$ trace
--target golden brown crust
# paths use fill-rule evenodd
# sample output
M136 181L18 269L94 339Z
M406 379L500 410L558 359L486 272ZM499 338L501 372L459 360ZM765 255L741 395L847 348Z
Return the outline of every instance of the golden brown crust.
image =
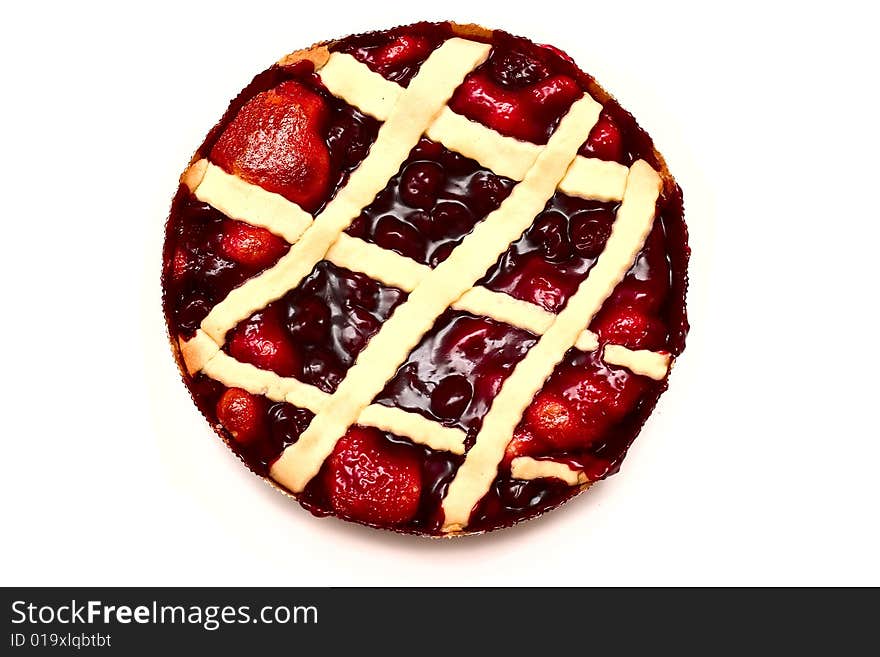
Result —
M205 159L199 159L191 164L183 173L180 178L180 183L188 188L191 194L195 191L203 179L209 162Z
M322 42L309 48L295 51L279 59L277 63L280 66L290 66L301 61L311 61L317 71L328 61L330 54L327 44L330 42Z
M452 32L457 36L465 38L474 38L480 40L490 40L495 31L473 23L461 24L450 22Z

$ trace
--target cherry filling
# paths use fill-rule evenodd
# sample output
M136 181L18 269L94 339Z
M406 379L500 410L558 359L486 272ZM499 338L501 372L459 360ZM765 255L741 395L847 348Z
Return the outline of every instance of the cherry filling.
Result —
M450 34L449 30L441 30L432 25L424 24L393 30L350 37L331 49L349 54L389 80L406 87L416 74L424 61Z
M591 323L590 329L597 333L601 342L620 345L633 349L668 350L669 326L675 326L675 312L667 304L670 287L670 270L664 233L664 223L661 218L654 226L643 248L636 258L633 265Z
M516 456L557 459L583 471L592 482L615 472L665 385L603 361L606 344L681 353L687 329L684 301L688 252L680 189L668 184L659 202L656 224L630 270L590 325L600 338L600 348L587 354L571 349L523 414L488 494L479 502L467 529L491 529L530 517L567 499L579 490L554 479L512 480L509 465ZM371 149L380 123L328 94L309 61L264 71L240 95L197 152L227 171L296 202L310 212L319 213ZM358 274L321 261L301 285L229 331L224 349L238 360L333 391L362 348L407 295ZM493 44L489 59L468 76L449 103L453 110L509 136L544 144L572 104L586 89L604 106L601 116L580 149L580 155L629 164L641 157L662 170L649 137L625 111L559 51L496 31L491 37L469 36ZM352 426L299 498L310 511L423 534L440 532L442 500L464 457L436 451L375 428ZM508 195L513 183L424 138L386 187L347 232L433 267L444 260L467 233ZM448 310L413 351L375 402L408 410L467 432L469 447L500 385L536 340L530 333L484 318ZM289 245L267 231L227 219L180 188L168 224L163 273L165 313L174 337L191 337L204 316L236 286L278 261ZM608 239L617 204L581 200L557 193L530 227L487 272L480 284L558 312L587 276ZM201 374L185 378L200 409L254 471L266 476L270 463L308 427L312 412L221 384ZM349 53L386 78L406 86L432 51L455 32L449 23L421 24L336 41L330 49Z
M287 446L294 443L309 424L313 415L310 411L296 407L286 402L276 402L259 395L254 395L239 388L230 388L202 374L196 374L189 383L193 397L200 409L213 425L219 423L228 442L254 472L266 475L270 466Z
M485 318L473 316L467 313L449 310L438 318L434 327L411 353L396 375L376 399L378 403L414 411L448 426L453 426L475 434L504 380L537 340L533 335L523 330Z
M601 253L610 234L618 204L579 199L557 192L530 228L504 253L479 283L493 290L506 293L516 298L534 303L554 313L559 311L585 278Z
M367 342L378 330L394 309L407 296L402 291L382 285L363 274L341 268L322 260L299 286L238 325L228 333L225 349L232 357L260 368L270 370L281 376L296 378L332 393Z
M290 247L285 241L266 230L229 219L213 208L192 198L180 196L175 202L175 210L170 224L164 274L169 317L176 332L188 338L192 336L207 313L233 289L249 278L274 264Z
M545 144L561 119L573 102L583 95L583 90L574 78L562 73L556 57L548 51L521 43L496 46L485 63L469 74L450 100L449 107L454 111L494 129L504 135L539 144Z
M514 182L484 169L475 161L448 150L439 144L423 138L412 151L398 173L350 226L347 233L433 267L443 261L480 220L497 208L510 192Z
M603 362L599 351L585 353L571 349L526 411L508 446L497 477L489 491L474 511L470 526L474 530L490 528L501 522L511 522L535 515L571 496L575 489L552 478L525 482L510 477L510 462L518 456L551 457L583 472L590 481L596 481L616 471L634 437L655 403L663 384Z

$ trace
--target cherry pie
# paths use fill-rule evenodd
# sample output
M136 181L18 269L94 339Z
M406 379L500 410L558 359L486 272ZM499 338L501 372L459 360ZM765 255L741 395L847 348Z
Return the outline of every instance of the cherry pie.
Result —
M247 465L315 513L410 533L446 535L492 530L537 515L615 472L665 386L672 361L684 348L687 241L681 193L647 135L625 111L563 52L506 33L450 23L422 23L328 42L286 56L247 85L193 157L173 201L164 252L164 308L175 352L193 399L215 429Z

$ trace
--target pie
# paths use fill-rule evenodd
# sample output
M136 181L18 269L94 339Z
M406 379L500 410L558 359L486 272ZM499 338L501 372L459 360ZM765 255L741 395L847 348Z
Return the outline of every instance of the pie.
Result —
M314 513L408 533L441 536L487 531L537 516L615 472L663 391L673 359L682 352L688 327L685 309L688 251L681 193L649 137L622 107L562 51L502 32L451 23L422 23L330 41L289 55L253 79L208 135L182 176L167 223L163 273L164 309L175 355L193 399L212 426L248 467Z

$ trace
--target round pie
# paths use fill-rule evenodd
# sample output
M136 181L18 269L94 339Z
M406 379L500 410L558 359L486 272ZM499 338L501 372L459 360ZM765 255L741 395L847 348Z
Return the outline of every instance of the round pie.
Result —
M404 532L437 536L493 530L545 512L615 472L665 387L670 367L685 345L688 248L681 193L649 137L617 102L562 51L502 32L451 23L423 23L326 42L288 55L252 80L208 135L183 174L171 208L163 257L164 309L174 351L192 397L210 424L248 467L314 513Z

